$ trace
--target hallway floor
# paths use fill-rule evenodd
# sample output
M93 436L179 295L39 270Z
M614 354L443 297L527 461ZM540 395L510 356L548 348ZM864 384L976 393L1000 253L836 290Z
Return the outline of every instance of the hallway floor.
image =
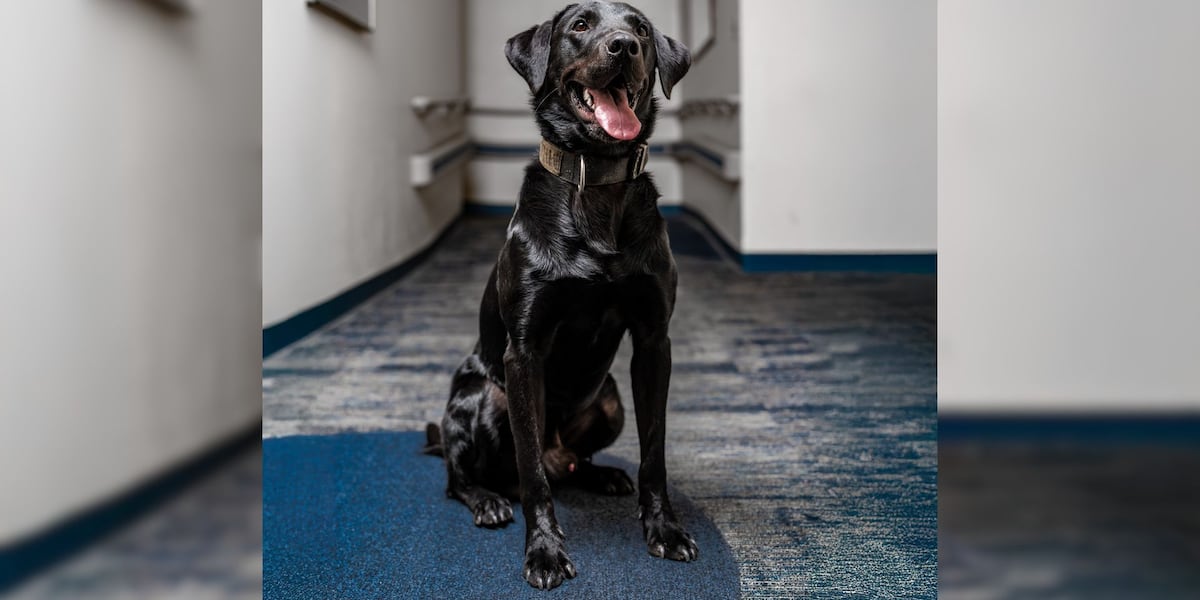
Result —
M672 324L674 364L668 422L668 470L672 484L714 522L731 548L744 597L886 597L934 597L936 593L936 460L935 277L918 275L778 273L747 275L719 255L688 215L670 217L672 243L680 272L677 308ZM507 217L468 216L458 222L443 244L408 276L338 320L269 358L264 364L264 437L387 431L418 431L441 417L451 374L476 341L478 304L487 275L504 238ZM631 422L608 454L636 465L636 432ZM627 343L617 357L613 372L630 411Z
M261 597L262 574L261 511L262 452L258 447L239 454L147 514L59 564L37 574L4 597L13 600L125 600L133 598L155 600L249 600Z
M953 600L1014 600L1032 598L1093 600L1151 598L1160 600L1195 599L1200 589L1200 515L1200 440L1165 437L1131 441L1118 435L1108 439L1053 439L1045 435L1023 439L944 439L939 450L940 596Z

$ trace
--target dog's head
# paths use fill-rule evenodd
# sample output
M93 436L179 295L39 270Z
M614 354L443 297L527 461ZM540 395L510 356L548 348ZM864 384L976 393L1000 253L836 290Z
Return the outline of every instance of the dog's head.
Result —
M506 42L505 53L508 61L527 82L533 94L532 105L544 138L573 150L612 154L624 151L645 140L652 132L656 108L652 91L657 71L663 93L669 99L673 88L687 72L691 62L690 54L683 45L659 32L640 11L627 4L593 1L567 6L550 20L514 36Z

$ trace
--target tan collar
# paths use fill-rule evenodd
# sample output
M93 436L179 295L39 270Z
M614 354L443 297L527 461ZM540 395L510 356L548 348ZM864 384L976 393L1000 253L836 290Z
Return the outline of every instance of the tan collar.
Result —
M581 192L584 187L607 185L632 180L639 176L644 172L648 155L648 145L644 143L638 145L630 155L618 157L589 156L568 152L542 138L539 148L539 160L542 166L556 176L576 186Z

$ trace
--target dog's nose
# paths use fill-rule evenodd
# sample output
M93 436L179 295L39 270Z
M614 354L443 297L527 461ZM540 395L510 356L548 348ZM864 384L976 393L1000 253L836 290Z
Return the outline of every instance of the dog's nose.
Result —
M638 54L639 50L639 45L636 39L632 35L622 32L618 32L609 38L607 42L607 49L610 54L617 55L624 53L634 56Z

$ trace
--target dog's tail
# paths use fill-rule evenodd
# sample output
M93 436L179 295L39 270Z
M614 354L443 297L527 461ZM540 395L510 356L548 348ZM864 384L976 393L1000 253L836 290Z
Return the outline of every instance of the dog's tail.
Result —
M424 454L436 456L444 456L440 429L438 425L434 423L427 423L426 430L427 444L421 449Z

